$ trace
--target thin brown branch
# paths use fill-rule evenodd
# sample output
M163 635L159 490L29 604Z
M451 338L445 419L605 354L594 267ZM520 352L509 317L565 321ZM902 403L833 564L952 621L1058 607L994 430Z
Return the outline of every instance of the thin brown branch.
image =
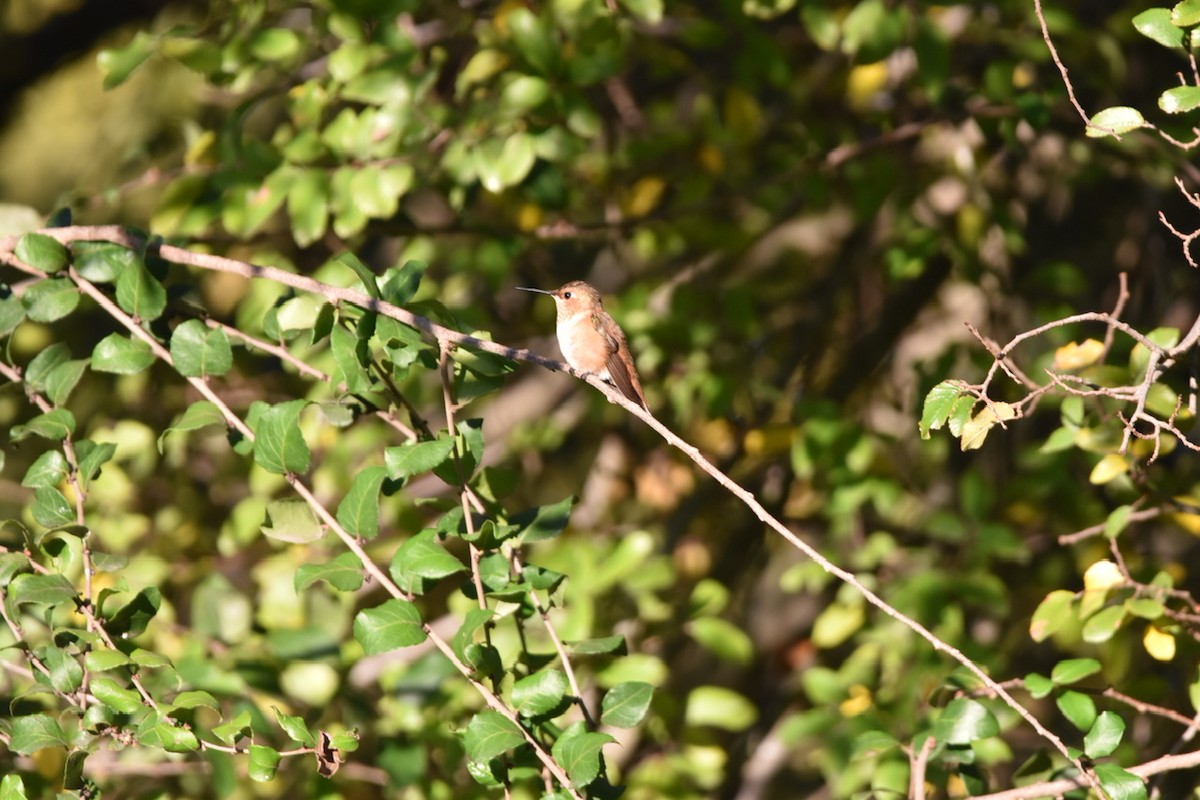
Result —
M1032 784L1013 789L985 795L974 796L971 800L1031 800L1038 798L1060 795L1073 790L1085 787L1087 784L1078 778L1068 778ZM1138 777L1143 778L1170 771L1193 768L1200 765L1200 751L1193 751L1184 754L1164 756L1142 764L1127 768L1127 771Z

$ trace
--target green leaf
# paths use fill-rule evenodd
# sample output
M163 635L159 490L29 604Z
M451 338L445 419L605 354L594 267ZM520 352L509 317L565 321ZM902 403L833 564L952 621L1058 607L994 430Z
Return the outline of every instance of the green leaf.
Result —
M249 50L257 58L267 61L284 61L292 59L300 53L303 43L301 36L297 31L286 28L263 28L253 32L248 41Z
M1036 642L1044 641L1056 632L1074 616L1072 609L1075 599L1075 593L1065 590L1056 590L1049 593L1040 603L1034 613L1030 625L1030 636Z
M132 664L132 659L121 651L106 648L89 650L85 657L85 664L90 672L102 672Z
M498 193L511 186L521 183L531 171L536 161L535 139L529 134L523 131L512 134L504 139L491 139L476 148L474 154L474 164L477 175L486 190L493 193ZM511 27L515 12L508 17Z
M620 0L620 5L643 22L653 26L661 22L664 11L664 5L663 0Z
M1132 510L1132 506L1128 505L1122 505L1115 509L1108 515L1104 524L1103 535L1108 539L1114 539L1127 527Z
M7 552L0 554L0 588L6 588L15 576L27 572L31 569L30 558L23 553Z
M418 289L422 278L429 266L425 261L409 259L399 268L391 268L385 273L382 284L382 292L384 299L398 306L403 306L410 302Z
M255 462L266 470L278 474L307 472L310 464L311 453L301 434L299 422L300 414L307 404L306 400L298 399L266 407L260 411L254 430L256 437L254 452Z
M570 736L563 736L556 740L552 748L552 754L568 773L573 787L578 789L589 785L599 777L601 772L601 751L603 746L616 740L608 734L593 732L583 732Z
M1051 679L1056 685L1063 686L1073 684L1091 675L1098 673L1101 669L1101 665L1098 660L1089 658L1079 658L1077 659L1070 659L1058 662L1054 667L1051 674Z
M295 574L294 589L298 595L318 580L323 580L339 591L346 592L357 591L363 585L364 575L362 563L353 552L345 552L325 564L307 564L300 567Z
M100 702L118 712L129 714L136 712L145 707L141 697L137 691L121 687L114 681L107 678L100 677L93 679L90 685L91 692Z
M172 709L190 709L200 707L208 708L220 712L220 704L209 692L200 690L181 691L171 702Z
M700 617L686 623L686 630L697 642L722 659L737 664L748 665L753 661L755 649L752 641L744 629L723 619L712 617ZM861 621L855 629L861 626Z
M442 438L431 441L421 442L386 448L384 453L387 476L392 479L399 479L425 473L445 463L450 459L454 449L454 439Z
M1088 618L1084 623L1082 630L1082 638L1087 642L1095 644L1107 641L1113 636L1120 627L1124 619L1126 612L1123 605L1113 605L1105 608Z
M132 72L153 54L155 44L154 39L140 30L124 48L102 50L97 57L97 63L104 77L103 85L106 90L114 88L124 82Z
M150 586L140 590L124 605L108 618L106 627L112 637L131 638L142 634L161 608L162 598L160 590L155 586ZM133 655L137 660L137 651Z
M21 301L24 306L29 319L38 322L54 322L71 314L79 304L80 298L79 292L74 283L66 278L54 278L40 281L29 287L22 296Z
M1151 621L1159 619L1165 612L1165 608L1162 602L1151 598L1130 598L1124 604L1127 611L1132 615Z
M1067 690L1062 692L1055 698L1056 704L1065 717L1080 731L1088 731L1093 725L1097 717L1097 710L1094 701L1091 696L1084 693L1072 690Z
M458 453L457 464L453 460L445 461L434 469L435 474L450 485L456 485L461 481L469 481L482 460L484 445L482 426L482 419L475 418L461 421L457 425L457 434L456 441Z
M1104 109L1096 114L1091 118L1091 124L1085 130L1085 135L1094 138L1109 136L1110 132L1120 135L1145 126L1146 120L1137 109L1130 107L1118 106Z
M933 734L939 742L948 745L969 745L977 740L998 735L1000 726L993 714L981 703L973 699L960 697L953 700L947 705L933 727Z
M60 450L48 450L36 459L26 472L20 485L30 488L43 488L56 487L67 474L68 466L66 459Z
M1183 28L1187 28L1200 24L1200 0L1180 0L1171 10L1171 22L1178 27Z
M490 709L479 712L473 717L463 732L464 745L468 758L475 761L486 762L522 744L526 741L521 731L515 724L498 712Z
M30 755L40 750L51 747L65 747L68 743L68 739L56 720L46 714L35 714L16 718L12 721L11 738L8 744L9 749L20 755Z
M34 435L54 441L59 441L73 434L75 429L75 419L73 414L65 409L55 409L51 411L33 418L26 424L14 426L10 431L10 439L15 442L20 441L30 435Z
M99 473L103 465L111 460L116 451L116 445L108 442L98 443L84 439L75 442L78 471L80 478L86 483L94 479Z
M485 608L472 608L465 615L463 622L452 638L451 644L454 651L461 660L467 661L467 649L474 641L476 632L482 626L490 622L495 614L493 610Z
M143 322L157 319L165 309L167 298L165 289L159 281L152 276L144 264L137 263L121 272L116 281L116 300L122 310L134 317L135 321Z
M866 730L854 737L851 759L873 758L894 749L899 748L900 744L894 737L884 731L874 730ZM925 735L921 735L921 740L925 741ZM913 741L913 746L917 746L917 742Z
M688 694L685 717L688 724L698 726L709 726L733 732L744 731L754 724L758 716L758 710L744 695L729 688L717 686L698 686Z
M1133 25L1138 32L1165 47L1183 49L1186 35L1184 31L1172 23L1172 15L1170 9L1162 8L1150 8L1134 16L1132 20Z
M1145 780L1114 763L1103 763L1095 766L1094 771L1106 795L1112 800L1147 800L1147 790Z
M252 735L250 710L244 709L228 722L213 728L213 733L218 739L227 744L232 745L236 743L241 739Z
M601 704L601 720L602 724L620 728L634 728L643 721L653 698L654 688L649 682L628 681L613 686L605 695Z
M60 271L68 265L70 260L70 255L66 247L53 237L39 233L27 233L18 240L15 249L15 255L22 261L30 266L47 273L52 273Z
M226 424L226 420L218 407L209 401L204 400L193 403L158 437L157 444L159 452L163 453L163 442L168 434L175 431L186 432L209 426Z
M199 740L191 730L177 726L157 715L149 715L138 728L136 736L138 743L151 748L158 748L173 753L185 753L197 751L200 746Z
M374 272L352 253L346 252L336 257L336 261L352 269L363 285L364 289L369 296L375 299L382 299L382 294L379 288L377 277Z
M133 339L117 333L112 333L97 344L92 353L92 367L95 371L117 374L136 374L152 365L156 358L148 344L140 339Z
M962 395L962 391L958 382L948 381L943 381L931 389L924 401L922 415L918 428L922 439L930 439L930 430L937 430L944 426L950 416L955 404Z
M1051 680L1037 673L1031 673L1023 680L1027 689L1034 698L1039 699L1046 697L1055 690L1055 686Z
M323 526L307 502L300 498L289 497L272 501L267 506L265 523L260 527L262 533L269 538L296 544L306 544L319 540L325 533Z
M368 656L421 643L427 638L420 615L415 605L404 600L393 598L374 608L361 610L355 617L353 627L355 636Z
M43 391L50 372L57 366L70 360L71 352L65 343L55 342L46 347L31 360L25 369L24 376L24 381L27 386L37 391Z
M277 721L286 734L292 739L308 747L316 746L316 739L300 717L282 713L278 708L273 707Z
M14 295L2 296L8 289L0 285L0 339L8 338L24 319L26 313L25 306L21 300Z
M359 393L371 390L372 380L367 368L370 361L368 341L339 326L330 330L330 348L338 369L335 380L346 383L346 391L350 393Z
M337 522L341 523L343 528L361 539L372 539L379 535L379 489L388 475L383 467L364 467L355 476L349 491L337 507Z
M74 522L76 518L74 509L66 498L56 487L42 487L36 489L32 513L36 522L46 528L55 528Z
M287 195L287 209L291 224L292 234L298 246L306 247L318 241L324 236L328 226L330 182L326 169L300 169Z
M389 570L392 577L403 590L418 593L425 592L424 580L436 580L457 573L466 571L466 567L437 542L435 530L426 530L406 539L397 550L392 559Z
M232 352L226 333L221 329L210 328L198 320L187 320L179 325L171 335L170 350L175 369L185 377L223 376L232 366Z
M9 599L17 605L42 605L51 606L76 599L77 593L71 582L61 574L34 574L27 573L16 576L10 583L8 589Z
M251 744L249 750L248 774L252 781L261 782L271 781L274 777L281 757L279 752L263 745Z
M533 674L515 682L512 688L512 703L521 716L527 718L544 716L553 712L561 713L570 704L568 679L563 672L556 670L545 670Z
M624 637L620 635L595 638L565 643L570 653L577 655L624 655L626 651L626 642Z
M126 247L114 243L81 241L73 244L76 271L84 278L95 283L110 283L116 280L123 271L132 265L142 263L140 254Z
M1194 86L1178 86L1165 91L1159 96L1158 105L1163 111L1172 114L1176 114L1188 112L1200 107L1200 87Z
M521 540L526 543L543 541L557 537L566 527L569 522L571 511L576 501L575 496L569 496L555 504L540 506L517 513L510 518L510 522L520 528Z
M35 652L49 672L49 680L52 687L58 692L67 693L77 690L82 685L83 670L76 658L65 650L54 646L39 647Z
M58 406L65 404L73 390L80 380L90 364L90 359L75 359L60 364L53 368L46 378L46 393L47 397L53 405Z
M1085 736L1084 741L1084 749L1089 758L1096 759L1106 757L1113 754L1121 742L1125 729L1124 720L1118 715L1110 711L1105 711L1100 713L1095 722Z
M23 782L20 776L15 774L9 774L0 779L0 800L28 800Z

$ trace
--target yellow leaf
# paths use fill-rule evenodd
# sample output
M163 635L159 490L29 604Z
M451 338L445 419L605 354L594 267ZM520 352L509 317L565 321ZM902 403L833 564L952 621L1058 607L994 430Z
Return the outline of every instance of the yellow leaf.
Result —
M1176 641L1174 636L1152 625L1147 627L1143 640L1143 644L1148 654L1156 660L1166 662L1174 659L1176 652Z
M1095 339L1088 339L1081 343L1071 342L1057 349L1054 356L1054 368L1059 371L1069 371L1079 369L1093 364L1103 355L1104 349L1103 343Z
M528 232L535 230L542 222L543 216L542 209L534 203L523 203L517 213L517 226L521 231Z
M666 184L662 178L655 176L647 176L637 181L631 189L624 205L626 214L631 217L638 218L646 216L656 208L661 200Z
M1123 456L1110 453L1102 458L1094 467L1089 477L1089 481L1095 485L1102 485L1107 483L1128 471L1129 467L1128 460Z
M1016 417L1016 410L1008 403L998 402L985 406L970 420L963 425L960 447L964 451L976 449L982 446L990 429L998 422L1010 420Z
M1171 521L1178 525L1188 532L1196 536L1200 536L1200 514L1192 513L1175 513L1170 515Z
M852 68L849 74L847 82L847 97L850 107L857 109L864 109L870 107L876 94L886 86L888 79L888 68L886 62L880 61L874 63L858 65Z
M706 143L699 150L697 154L697 159L701 167L707 172L714 175L723 173L725 164L723 155L720 149L713 145Z
M856 684L849 687L848 691L850 696L840 704L839 709L843 716L850 717L859 715L869 710L872 705L872 697L869 689L861 684Z
M1084 573L1084 585L1086 590L1091 591L1095 590L1104 591L1124 584L1125 579L1115 563L1106 559L1093 563Z

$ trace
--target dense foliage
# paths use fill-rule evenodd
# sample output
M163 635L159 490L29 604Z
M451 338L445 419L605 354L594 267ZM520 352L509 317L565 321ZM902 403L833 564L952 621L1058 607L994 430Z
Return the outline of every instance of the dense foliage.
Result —
M1045 7L1018 0L962 5L614 0L450 4L399 0L254 0L145 6L43 78L35 69L0 138L0 377L0 485L1 799L50 795L516 797L631 797L964 796L1034 783L1042 796L1086 784L1114 798L1185 795L1200 759L1190 742L1200 701L1193 571L1200 521L1195 429L1197 277L1189 233L1200 210L1190 128L1200 97L1193 47L1200 5ZM595 283L628 335L657 425L588 384L543 368L554 354L551 301L514 290L577 280ZM30 42L56 19L64 30L85 12L45 1L3 11ZM757 499L730 495L723 472Z

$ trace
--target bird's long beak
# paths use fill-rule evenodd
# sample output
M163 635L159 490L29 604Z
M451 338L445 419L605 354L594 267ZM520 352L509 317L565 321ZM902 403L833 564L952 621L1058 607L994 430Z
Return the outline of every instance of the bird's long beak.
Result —
M553 296L554 292L546 290L536 288L522 287L515 287L516 289L524 291L544 294Z

